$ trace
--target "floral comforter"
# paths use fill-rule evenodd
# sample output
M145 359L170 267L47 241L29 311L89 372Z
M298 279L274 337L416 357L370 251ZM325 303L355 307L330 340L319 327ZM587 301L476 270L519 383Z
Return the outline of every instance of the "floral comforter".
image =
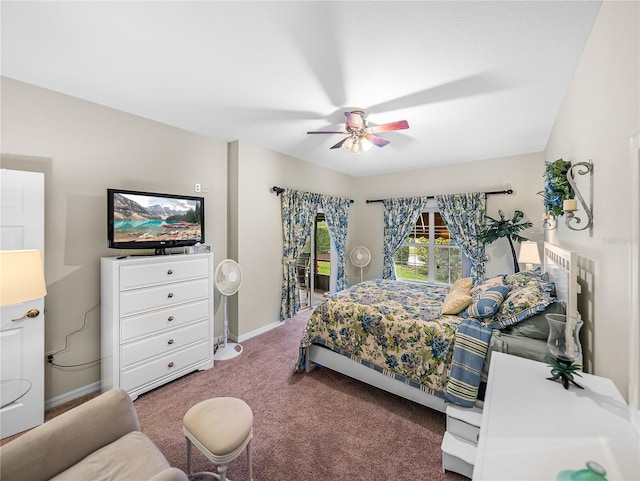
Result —
M309 320L302 337L296 371L304 370L307 361L306 352L311 343L323 345L379 371L434 394L445 392L452 358L455 332L464 318L441 314L442 303L450 290L449 286L429 286L379 279L360 283L337 293L318 307Z

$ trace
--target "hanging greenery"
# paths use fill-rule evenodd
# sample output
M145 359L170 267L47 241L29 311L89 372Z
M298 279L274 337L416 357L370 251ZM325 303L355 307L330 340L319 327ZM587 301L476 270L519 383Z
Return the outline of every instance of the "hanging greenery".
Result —
M571 161L565 161L561 158L553 162L545 162L545 171L544 175L545 181L545 186L544 190L538 194L543 195L544 201L545 212L553 216L558 216L563 215L563 201L573 197L573 191L566 177L566 175L571 165Z

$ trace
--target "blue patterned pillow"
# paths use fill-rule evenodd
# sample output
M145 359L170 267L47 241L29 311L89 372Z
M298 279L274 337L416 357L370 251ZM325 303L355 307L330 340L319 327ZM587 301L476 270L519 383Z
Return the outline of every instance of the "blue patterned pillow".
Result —
M535 314L544 311L548 305L552 303L555 299L550 293L534 285L529 285L511 290L489 326L493 328L502 329L518 323L531 317Z
M509 286L494 286L485 290L478 299L471 304L461 316L464 317L471 317L480 319L490 317L496 314L501 306L509 291Z
M479 283L472 288L471 289L470 294L474 300L478 300L487 289L496 286L501 286L505 285L504 280L504 275L500 275L490 278L484 279Z
M542 273L539 267L534 271L522 271L518 273L505 276L504 283L510 287L510 291L515 291L515 290L523 287L536 286L540 288L543 292L547 292L550 296L555 297L555 286L553 282L550 282L547 273Z

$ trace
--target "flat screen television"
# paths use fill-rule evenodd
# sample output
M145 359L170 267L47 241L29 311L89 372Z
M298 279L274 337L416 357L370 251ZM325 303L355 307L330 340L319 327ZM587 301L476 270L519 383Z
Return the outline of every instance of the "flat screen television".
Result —
M107 215L108 247L116 249L154 249L156 254L164 254L166 248L192 246L198 243L204 243L204 198L200 197L116 189L107 189Z

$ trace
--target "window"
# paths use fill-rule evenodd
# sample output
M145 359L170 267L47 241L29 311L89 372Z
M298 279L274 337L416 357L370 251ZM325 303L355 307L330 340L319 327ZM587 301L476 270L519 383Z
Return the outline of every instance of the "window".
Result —
M460 248L453 240L440 214L436 208L428 208L418 218L413 230L394 254L394 260L396 277L401 280L418 281L451 284L462 277L463 254Z

